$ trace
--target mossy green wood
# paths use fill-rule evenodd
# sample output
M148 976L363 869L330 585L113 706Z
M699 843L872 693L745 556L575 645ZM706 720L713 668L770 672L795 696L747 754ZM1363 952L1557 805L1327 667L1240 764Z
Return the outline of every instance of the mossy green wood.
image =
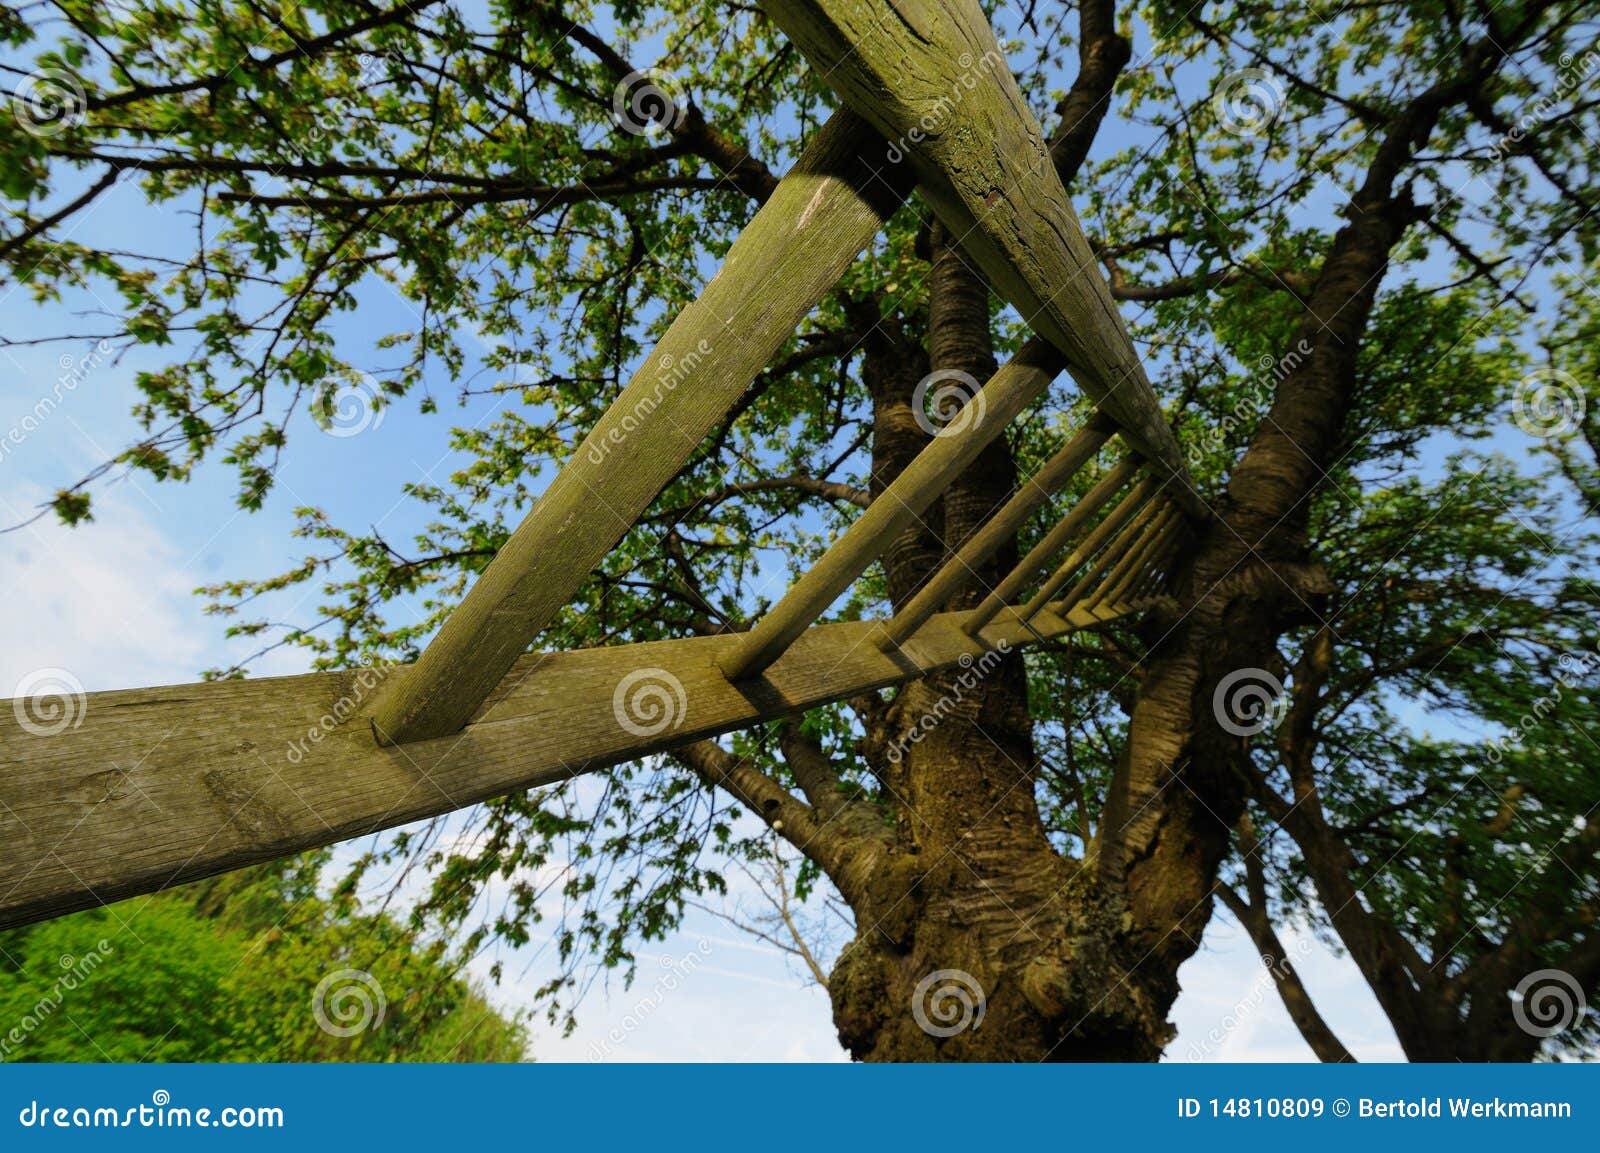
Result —
M74 701L69 725L46 735L23 726L28 710L0 700L0 929L371 833L752 725L954 667L999 644L1021 645L1109 621L1139 605L1086 607L1063 620L1048 612L1027 629L1009 612L975 640L965 633L960 613L934 616L895 654L883 654L867 640L878 622L838 622L810 628L759 681L736 686L718 666L740 641L738 636L701 637L520 657L476 718L462 732L405 745L380 747L360 725L342 724L381 683L403 686L417 673L414 665L96 693ZM665 714L631 711L632 693L643 683L661 690L670 706Z
M1025 321L1066 353L1069 371L1095 403L1124 429L1130 444L1176 482L1179 498L1200 514L1181 453L1050 158L1040 126L1024 100L977 0L760 0L763 9L799 47L816 72L851 109L870 120L915 169L921 191L965 251L979 264L996 289L1020 310Z
M1062 367L1062 354L1044 339L1030 339L987 382L946 428L932 438L913 460L743 638L722 668L734 680L760 674L833 603L881 554L1011 422L1044 394Z
M967 540L885 625L879 641L884 647L901 644L927 619L944 608L954 596L969 587L978 572L1068 480L1072 478L1110 439L1113 425L1098 416L1078 432L1029 478L1022 482L1006 503Z
M843 110L819 130L799 160L736 240L717 274L693 303L686 307L428 645L412 674L383 692L370 716L380 742L400 743L455 733L469 720L503 676L725 415L794 329L872 239L909 193L908 173L880 163L884 144L863 120Z
M1091 488L988 594L972 613L971 626L979 629L1016 599L1066 546L1074 542L1101 508L1126 486L1140 470L1142 461L1130 454L1119 462Z

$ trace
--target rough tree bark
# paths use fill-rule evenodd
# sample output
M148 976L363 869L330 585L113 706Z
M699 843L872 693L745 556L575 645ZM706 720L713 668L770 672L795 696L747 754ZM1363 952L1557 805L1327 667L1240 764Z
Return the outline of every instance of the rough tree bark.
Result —
M1177 968L1194 953L1212 911L1217 875L1247 801L1242 744L1211 717L1214 688L1233 669L1274 667L1281 635L1314 615L1330 584L1315 564L1305 531L1309 502L1339 446L1355 377L1355 358L1390 252L1417 214L1401 176L1454 92L1444 84L1390 124L1310 291L1299 333L1310 353L1282 377L1270 413L1239 463L1211 524L1195 526L1176 575L1178 607L1145 627L1150 650L1132 709L1129 736L1093 846L1083 863L1063 858L1047 842L1034 802L1032 741L1020 658L1003 661L973 692L958 693L947 678L911 686L886 710L865 709L868 749L879 757L917 717L933 712L943 718L886 775L897 795L892 834L882 842L885 866L860 893L845 893L859 917L860 934L840 960L830 984L841 1039L855 1056L868 1059L1155 1059L1171 1036L1166 1016L1178 993ZM982 286L936 232L931 246L930 367L985 373L992 364ZM1111 4L1085 5L1079 84L1062 104L1063 128L1052 149L1068 181L1085 154L1126 50L1111 22ZM1012 485L1013 471L1002 442L945 504L943 529L946 548ZM969 973L987 999L983 1024L945 1038L923 1027L940 982L930 976L945 969ZM915 581L924 553L892 556L889 585L898 598Z
M1343 448L1359 350L1392 250L1420 216L1406 174L1446 110L1467 100L1496 66L1503 51L1490 40L1465 46L1458 70L1373 127L1375 143L1367 169L1318 268L1292 272L1303 313L1269 407L1206 522L1189 524L1171 576L1172 605L1144 622L1147 653L1129 700L1130 728L1092 841L1080 862L1051 846L1034 798L1035 753L1021 657L991 661L977 678L943 675L909 685L889 704L872 695L853 702L865 734L860 749L883 785L883 806L841 793L837 773L818 745L790 727L780 736L786 761L807 803L710 745L687 757L704 778L728 783L828 874L857 916L857 932L827 982L840 1039L855 1057L871 1060L1155 1060L1169 1040L1178 969L1196 951L1213 909L1219 873L1253 793L1301 847L1331 918L1413 1056L1441 1056L1458 1037L1459 999L1419 997L1414 949L1367 914L1336 838L1322 837L1315 803L1274 805L1255 788L1246 742L1215 722L1213 697L1224 676L1242 668L1276 669L1282 636L1321 617L1331 586L1306 535L1311 501ZM955 369L984 380L994 368L987 288L948 236L929 228L929 337L926 353L865 300L852 305L851 326L870 330L861 367L874 407L872 495L880 494L928 438L911 407L916 384L928 370ZM1002 438L917 527L890 545L883 558L890 598L897 608L1012 489L1016 467ZM1080 74L1063 102L1051 153L1067 186L1084 160L1130 48L1115 29L1113 0L1080 5ZM1307 1002L1298 1017L1325 1060L1350 1056ZM1009 549L974 586L987 587L1016 557ZM1503 974L1487 974L1484 987L1504 990ZM1305 992L1286 967L1288 992ZM1315 788L1307 775L1294 800Z

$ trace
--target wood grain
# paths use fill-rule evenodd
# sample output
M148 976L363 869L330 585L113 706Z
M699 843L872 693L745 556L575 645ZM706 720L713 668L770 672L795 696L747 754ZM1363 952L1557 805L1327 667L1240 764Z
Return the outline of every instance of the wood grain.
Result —
M965 541L884 627L884 644L897 646L971 583L977 573L1070 478L1102 448L1110 436L1110 428L1101 426L1099 418L1078 432L1029 478L1022 482L1008 501Z
M765 669L851 585L903 531L911 525L1009 424L1044 394L1062 368L1061 354L1045 341L1031 338L971 399L955 422L932 439L891 483L743 638L742 642L722 668L736 681Z
M1131 454L1116 464L1057 522L986 596L973 612L970 621L971 627L980 628L1016 599L1068 544L1075 542L1093 518L1140 470L1140 460Z
M665 641L522 657L462 733L386 748L373 741L361 711L376 689L414 676L413 666L95 693L70 700L72 722L51 736L25 726L28 702L0 702L0 929L370 833L646 755L960 664L1002 641L1016 646L1120 617L1136 605L1082 609L1064 620L1047 610L1028 629L1009 611L974 641L962 630L960 613L935 616L895 655L882 654L871 638L881 621L838 622L811 628L761 677L735 685L718 668L740 639L738 635Z
M1070 373L1101 410L1115 419L1135 449L1150 460L1195 515L1202 515L1181 453L1049 155L1041 127L1023 98L977 0L761 0L761 6L803 53L818 75L837 92L847 107L869 120L890 143L888 160L903 154L916 173L921 192L962 247L1030 325L1066 354Z
M876 164L884 144L864 122L845 110L828 121L733 244L716 276L683 311L428 645L411 676L384 688L372 711L373 729L384 742L400 744L459 731L509 669L709 435L785 341L909 194L908 174Z

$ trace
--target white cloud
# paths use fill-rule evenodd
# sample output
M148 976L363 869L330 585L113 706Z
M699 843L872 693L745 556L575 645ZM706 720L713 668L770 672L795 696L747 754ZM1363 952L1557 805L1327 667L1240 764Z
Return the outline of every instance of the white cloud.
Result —
M231 659L217 622L202 615L193 558L167 534L132 487L120 485L99 494L94 523L73 531L47 518L10 535L4 555L6 610L0 629L0 696L37 668L66 668L90 691L192 681L201 668ZM723 921L696 911L680 933L655 948L668 958L689 956L705 940L711 949L685 978L659 996L647 1014L636 1011L657 980L654 961L645 956L634 990L601 982L579 1008L579 1026L571 1038L537 1027L533 1053L542 1060L588 1061L599 1045L607 1061L834 1061L846 1059L834 1033L827 994L803 979L779 951L730 936ZM1234 1023L1206 1053L1209 1060L1310 1061L1311 1053L1297 1034L1244 932L1220 915L1206 933L1205 948L1180 973L1184 989L1173 1015L1180 1029L1167 1059L1183 1061L1194 1042L1203 1042L1226 1018ZM1296 962L1315 999L1340 1037L1362 1060L1401 1058L1393 1033L1353 964L1312 940ZM533 989L553 975L550 953L535 947L507 959L507 978L489 990L492 1001L507 1007L529 1004ZM48 496L38 485L11 484L0 499L0 516L13 523ZM286 652L256 673L297 671L304 657ZM565 865L554 861L537 880L548 883ZM1291 931L1284 933L1285 946L1293 951L1302 940ZM489 958L474 968L484 977Z
M28 672L43 667L67 668L91 691L189 681L212 659L218 627L204 625L192 589L200 580L185 571L177 549L120 490L113 490L101 500L94 523L71 530L48 517L10 534L6 551L6 605L0 635L0 694L9 695L11 687ZM7 489L0 515L13 523L46 497L42 490L28 487Z
M1164 1059L1170 1061L1310 1062L1316 1059L1292 1022L1249 937L1223 910L1209 924L1200 950L1179 972L1182 991L1171 1016L1179 1030ZM1359 1061L1396 1061L1405 1059L1390 1025L1353 961L1337 955L1311 935L1289 926L1279 929L1281 943L1295 965L1313 1001L1333 1031Z

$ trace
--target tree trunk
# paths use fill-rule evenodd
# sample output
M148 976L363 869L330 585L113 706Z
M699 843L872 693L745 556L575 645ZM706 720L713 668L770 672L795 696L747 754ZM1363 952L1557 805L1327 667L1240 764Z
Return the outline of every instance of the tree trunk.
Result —
M836 964L828 983L841 1039L854 1056L869 1060L990 1060L1155 1059L1166 1039L1165 1006L1150 1003L1113 957L1121 921L1081 880L1078 863L1063 858L1049 843L1036 805L1032 732L1023 659L1016 653L990 655L963 671L910 684L868 732L882 778L895 799L892 849L866 877L843 887L857 916L858 934ZM895 606L1011 494L1016 477L1010 446L1003 436L947 491L940 514L896 544L884 559ZM929 370L961 372L981 383L995 370L987 288L937 225L930 238ZM893 478L907 458L905 372L867 365L878 414L874 486ZM983 595L1017 559L1011 545L990 562L958 605Z

